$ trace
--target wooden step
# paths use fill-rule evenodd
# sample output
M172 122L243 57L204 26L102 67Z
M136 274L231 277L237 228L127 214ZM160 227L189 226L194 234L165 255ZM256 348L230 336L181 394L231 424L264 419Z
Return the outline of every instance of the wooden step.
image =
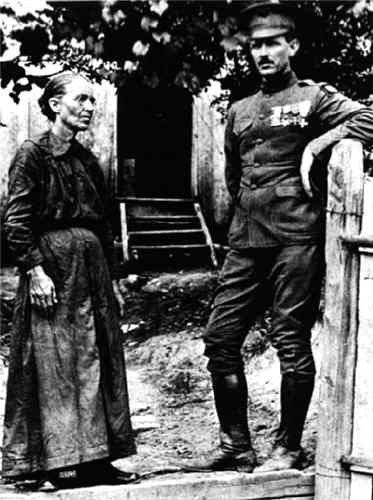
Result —
M195 215L194 213L193 204L188 202L189 203L181 203L176 205L176 206L168 204L159 205L134 204L126 204L127 216L130 218L154 217L158 217L163 216L163 217L180 216L191 216Z
M180 220L185 221L194 220L198 220L198 217L195 215L146 215L142 216L128 216L129 220L134 219L134 220L157 221L157 220L172 221L176 220L176 221Z
M130 232L145 231L160 230L158 231L165 230L171 231L176 230L191 230L200 228L199 221L182 222L162 221L152 222L140 221L128 220L128 231Z
M205 244L192 244L178 245L174 244L176 245L131 245L131 250L162 250L160 251L169 250L184 250L203 249L209 249L209 246Z
M212 240L202 214L199 204L192 199L180 198L141 198L127 197L118 199L120 206L123 260L127 262L131 256L137 259L141 258L141 254L170 254L174 252L188 255L192 252L208 250L212 264L217 266Z
M126 212L128 218L156 217L161 216L165 217L180 216L195 216L194 203L192 199L184 198L119 198L119 202L126 205Z
M188 229L186 230L169 230L147 231L129 231L128 235L129 239L129 245L147 245L182 244L188 245L189 244L206 244L206 241L204 233L201 229Z
M163 235L184 234L197 234L195 233L203 234L203 231L200 229L188 229L186 230L162 230L154 231L150 230L148 231L137 231L129 232L130 235Z
M134 484L123 485L119 487L110 485L86 488L77 488L49 493L51 500L100 500L104 498L112 500L168 500L172 499L187 500L220 500L224 499L235 500L314 500L315 480L314 474L300 472L293 469L260 474L256 473L250 474L233 471L223 471L204 473L180 473L176 467L174 473L162 474L162 468L158 474ZM0 486L0 498L4 500L44 500L48 498L48 492L21 492L12 485L4 484ZM329 496L327 500L337 497ZM171 473L173 468L168 466Z
M152 230L157 229L161 230L194 229L200 228L200 222L198 216L188 215L157 215L151 216L141 216L137 217L131 216L127 217L128 230L129 232L145 230Z
M148 204L169 203L183 203L188 202L193 203L193 199L189 198L156 198L136 197L117 197L118 202L133 203L144 203Z

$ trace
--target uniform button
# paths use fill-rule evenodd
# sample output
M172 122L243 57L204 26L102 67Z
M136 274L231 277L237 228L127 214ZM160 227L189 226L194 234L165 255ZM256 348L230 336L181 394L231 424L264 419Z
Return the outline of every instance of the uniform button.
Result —
M250 186L252 190L255 190L258 186L255 184L251 184L251 186Z
M255 140L255 144L258 145L262 144L264 141L264 140L265 139L259 138Z
M266 117L265 116L264 114L259 114L259 119L262 120Z

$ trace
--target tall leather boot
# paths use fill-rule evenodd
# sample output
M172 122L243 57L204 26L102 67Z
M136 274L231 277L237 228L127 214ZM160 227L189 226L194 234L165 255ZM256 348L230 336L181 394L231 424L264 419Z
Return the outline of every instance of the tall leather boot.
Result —
M242 472L251 472L256 464L256 458L254 450L252 449L247 420L247 396L248 398L246 378L243 371L238 373L229 375L221 375L213 374L212 379L215 405L220 425L220 446L206 457L188 464L184 470L195 471L234 470L238 470Z
M254 472L265 472L277 470L283 470L296 467L300 461L301 455L301 450L300 445L304 424L314 388L314 378L291 373L283 375L281 386L281 420L275 441L275 445L269 458L261 466L256 468Z

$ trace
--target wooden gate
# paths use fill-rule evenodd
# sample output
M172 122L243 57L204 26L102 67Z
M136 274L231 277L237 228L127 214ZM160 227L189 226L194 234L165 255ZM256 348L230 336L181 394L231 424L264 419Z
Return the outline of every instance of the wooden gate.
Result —
M316 463L315 500L372 500L373 492L373 347L373 178L364 176L362 147L359 143L345 139L335 147L329 166L329 186L327 212L326 258L327 263L324 324L321 375L320 411Z

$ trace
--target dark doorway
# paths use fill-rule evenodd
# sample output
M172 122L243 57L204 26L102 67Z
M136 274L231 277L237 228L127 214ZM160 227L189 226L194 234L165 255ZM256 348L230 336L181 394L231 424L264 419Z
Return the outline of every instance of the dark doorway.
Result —
M134 86L128 86L119 91L118 104L118 162L119 166L118 179L118 196L127 196L167 198L191 197L191 146L192 124L192 99L189 93L183 89L174 87L168 88L154 88Z

